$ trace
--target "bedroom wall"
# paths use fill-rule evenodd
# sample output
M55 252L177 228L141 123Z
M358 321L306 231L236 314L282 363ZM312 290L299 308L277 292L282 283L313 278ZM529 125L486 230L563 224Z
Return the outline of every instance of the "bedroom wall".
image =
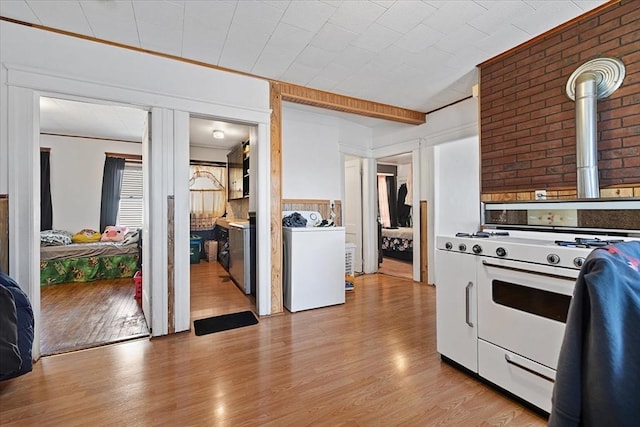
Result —
M51 186L53 213L53 228L65 230L74 233L84 228L90 228L99 231L101 195L103 170L106 152L142 155L142 145L137 143L110 141L94 139L41 135L40 140L41 147L50 147Z

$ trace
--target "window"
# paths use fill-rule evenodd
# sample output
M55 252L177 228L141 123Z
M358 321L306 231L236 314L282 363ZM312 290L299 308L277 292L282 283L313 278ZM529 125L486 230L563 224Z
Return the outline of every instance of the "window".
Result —
M117 224L126 226L130 229L142 228L143 220L143 182L142 165L137 162L126 161L123 173L121 191L119 203Z
M226 196L225 181L226 183L226 168L222 166L195 164L190 165L190 178L189 182L190 190L190 198L191 230L198 230L211 228L215 222L215 218L222 216L225 212Z

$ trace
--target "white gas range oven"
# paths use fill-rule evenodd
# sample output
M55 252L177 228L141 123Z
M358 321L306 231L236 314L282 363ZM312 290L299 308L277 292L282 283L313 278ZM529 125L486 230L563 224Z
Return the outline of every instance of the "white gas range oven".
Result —
M534 229L496 228L486 227L480 232L436 236L437 348L445 360L452 361L547 413L551 411L551 399L557 364L569 306L580 268L591 251L598 247L625 240L637 239L623 233L606 234L540 231Z

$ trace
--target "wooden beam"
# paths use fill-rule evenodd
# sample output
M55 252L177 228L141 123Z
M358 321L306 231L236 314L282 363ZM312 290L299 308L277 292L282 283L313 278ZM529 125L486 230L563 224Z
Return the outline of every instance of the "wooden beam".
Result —
M270 144L270 154L271 176L270 195L271 215L270 219L271 231L271 314L283 313L282 268L282 179L282 144L281 117L282 101L279 82L270 82L270 105L271 111Z
M428 218L427 201L423 200L420 203L420 282L424 283L428 283Z
M427 118L425 113L389 105L319 90L288 83L279 82L281 88L282 100L297 103L359 115L398 122L416 125L424 124Z

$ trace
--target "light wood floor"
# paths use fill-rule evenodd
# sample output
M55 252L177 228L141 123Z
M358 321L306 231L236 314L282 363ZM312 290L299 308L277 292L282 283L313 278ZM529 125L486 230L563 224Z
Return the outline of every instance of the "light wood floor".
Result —
M41 286L41 332L40 347L43 355L48 355L77 350L149 335L149 331L139 303L134 298L135 286L132 278L100 280L86 283L69 283Z
M42 358L30 374L0 383L0 424L5 425L131 425L276 426L341 425L367 426L484 425L545 426L546 420L471 377L440 361L435 344L435 289L429 286L383 275L364 275L356 278L355 292L348 292L345 305L262 318L257 325L196 337L192 331L162 338L144 339ZM253 308L253 303L228 280L222 268L203 262L192 267L193 285L192 298L193 318Z
M404 278L412 280L413 276L413 266L411 261L407 261L393 258L389 257L383 257L383 262L379 265L378 269L378 273L398 277Z

